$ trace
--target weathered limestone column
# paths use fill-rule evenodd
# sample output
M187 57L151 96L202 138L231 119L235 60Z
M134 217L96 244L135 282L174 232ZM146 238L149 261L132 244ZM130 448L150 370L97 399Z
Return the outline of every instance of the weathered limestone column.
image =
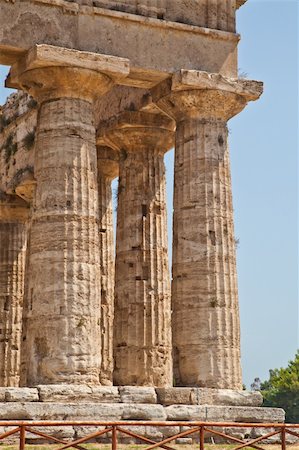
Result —
M99 205L99 224L100 246L101 282L101 348L102 356L101 360L100 383L103 385L113 385L113 370L114 366L113 355L113 330L114 308L115 255L113 223L113 212L112 189L111 184L112 180L118 176L119 168L119 152L104 146L98 146L97 151L98 173Z
M216 388L242 389L242 380L240 354L240 329L234 229L228 142L227 121L242 110L249 100L255 100L262 94L262 84L257 82L225 79L219 75L193 71L183 71L174 77L172 84L168 82L158 88L154 94L160 108L176 119L177 125L176 142L174 203L173 271L172 301L173 307L173 337L176 385Z
M97 157L92 103L95 96L103 94L113 85L113 77L125 75L128 71L127 60L48 46L35 46L18 65L12 68L8 84L25 89L40 102L36 136L35 159L35 176L37 184L31 223L28 269L29 273L27 307L24 313L24 328L22 342L22 385L88 383L95 384L99 383L101 359L101 324L99 228L99 208L97 182Z
M26 223L29 215L29 211L27 203L16 196L11 195L7 195L0 191L0 386L5 387L15 387L19 386L20 371L20 354L22 323L22 314L24 287L25 266L27 237L27 228Z
M114 356L115 360L114 381L116 385L160 386L172 386L171 312L170 283L167 245L167 218L166 211L164 153L173 145L174 122L166 116L132 112L123 114L106 125L104 133L112 145L119 147L120 152L116 255L114 343Z

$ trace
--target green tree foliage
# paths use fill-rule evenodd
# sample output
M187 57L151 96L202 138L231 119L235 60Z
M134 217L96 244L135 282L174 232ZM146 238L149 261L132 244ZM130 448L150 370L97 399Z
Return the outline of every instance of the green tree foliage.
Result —
M293 361L290 361L287 367L285 368L270 370L270 377L268 381L261 383L261 392L264 398L264 406L275 407L282 407L286 412L286 422L291 423L299 423L299 349Z

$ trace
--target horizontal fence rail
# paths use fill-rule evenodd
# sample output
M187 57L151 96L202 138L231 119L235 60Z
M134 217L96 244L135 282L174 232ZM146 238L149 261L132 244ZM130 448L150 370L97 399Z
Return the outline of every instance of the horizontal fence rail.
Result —
M0 421L0 427L5 428L9 427L10 429L0 435L0 445L6 439L13 436L18 440L20 450L26 449L26 438L29 433L54 444L63 444L57 450L65 450L71 448L75 448L79 450L87 450L82 445L103 436L107 437L112 450L117 450L120 436L128 436L135 439L139 444L148 445L144 450L151 450L157 448L162 448L168 450L175 450L176 440L189 437L196 438L199 444L199 450L205 450L205 439L207 435L219 437L230 442L238 444L233 450L239 450L248 447L258 450L264 450L263 447L256 445L272 437L277 436L282 450L287 449L287 435L299 438L299 424L255 423L205 422L195 422L175 421L171 422L135 421L106 422L92 421ZM77 427L90 427L99 429L79 439L68 441L56 437L39 430L46 427L57 428ZM155 441L136 432L131 430L137 427L155 427L159 429L174 427L188 428L161 441ZM261 429L265 430L265 434L254 439L241 439L218 430L223 428L236 429L240 428Z

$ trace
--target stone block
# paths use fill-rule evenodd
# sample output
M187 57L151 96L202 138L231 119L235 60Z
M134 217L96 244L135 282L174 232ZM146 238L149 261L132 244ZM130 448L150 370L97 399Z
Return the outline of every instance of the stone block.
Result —
M90 387L85 385L38 385L37 388L39 392L39 397L41 402L64 402L62 403L74 402L91 401L91 395L92 391Z
M215 389L199 388L193 394L197 399L198 404L214 405L225 406L261 406L263 402L263 398L260 392L243 391L239 391L228 389Z
M106 428L104 427L93 427L75 426L73 427L74 431L74 435L75 439L79 439L83 437L87 437L89 435L93 434L97 432L102 431ZM97 441L98 438L96 437L89 441L87 442L93 442ZM103 436L106 437L112 433L107 433L107 434L100 436L101 437Z
M180 438L176 440L176 443L179 445L191 445L193 441L192 438Z
M5 401L5 397L7 388L3 387L0 387L0 402L4 402Z
M177 404L188 405L206 405L239 406L259 406L262 404L263 400L262 396L260 392L238 391L227 389L194 388L182 387L176 387L174 388L156 388L156 391L158 399L158 403L168 406Z
M198 404L197 399L197 388L179 387L177 388L156 388L157 397L158 399L158 403L168 406L169 405L180 405L178 404L187 405L194 405Z
M9 402L37 402L39 401L39 397L38 390L34 388L25 388L13 387L11 388L5 388L5 397L4 401Z
M119 387L120 398L122 403L126 403L149 404L153 404L157 403L157 397L155 389L150 387L143 387L127 386Z
M75 437L75 432L72 426L68 427L32 427L32 429L47 435L54 437L58 439L65 440L74 439ZM35 434L31 432L27 432L26 435L26 442L35 444L39 443L43 444L47 442L52 442L51 439L44 439L36 434Z
M141 420L158 421L162 421L166 420L166 413L164 408L160 405L153 405L135 404L130 403L126 404L118 405L123 407L122 420Z
M207 421L217 421L248 422L260 422L279 423L284 422L285 418L285 413L283 409L279 408L248 407L240 407L218 406L206 406L207 413L206 418Z
M198 406L176 405L166 406L165 411L167 416L167 420L174 421L206 421L206 406Z
M89 401L95 402L108 403L117 403L121 401L121 400L118 387L106 386L91 386L91 394L89 397Z
M70 403L66 404L58 403L50 403L46 404L42 402L28 403L17 403L0 403L0 420L75 420L83 420L116 421L121 420L124 409L124 405L119 404L91 403Z

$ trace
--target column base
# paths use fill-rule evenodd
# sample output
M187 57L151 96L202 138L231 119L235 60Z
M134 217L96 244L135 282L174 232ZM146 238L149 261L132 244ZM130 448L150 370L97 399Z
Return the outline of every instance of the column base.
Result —
M169 426L163 428L139 426L131 429L131 431L153 440L161 440L185 430L185 427L171 425L175 422L184 421L262 423L282 423L285 419L285 412L279 408L266 408L258 406L261 402L261 395L255 392L188 388L117 387L66 385L44 385L33 388L0 388L0 421L32 420L65 421L148 421L169 422ZM100 428L76 426L68 427L48 427L41 431L61 439L75 439L92 433ZM217 427L218 430L240 439L248 437L257 437L257 433L265 434L270 431L261 429ZM28 433L26 443L38 443L42 442L41 438ZM120 436L120 441L125 443L134 442L129 436ZM98 437L97 442L107 442L107 436ZM188 436L183 443L191 443L192 439ZM218 436L214 436L213 441L217 442ZM7 431L0 427L0 433ZM212 403L205 403L208 398ZM199 437L194 435L194 441Z

